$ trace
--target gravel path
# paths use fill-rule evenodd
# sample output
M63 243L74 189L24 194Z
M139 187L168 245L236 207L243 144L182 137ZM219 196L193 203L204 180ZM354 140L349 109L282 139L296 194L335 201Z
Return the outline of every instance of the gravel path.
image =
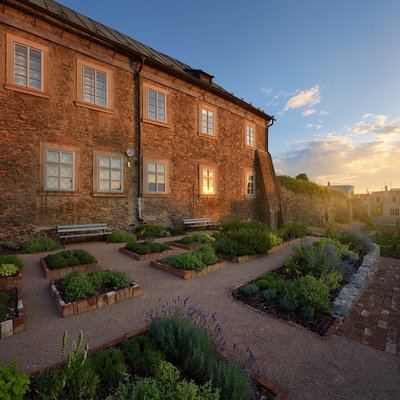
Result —
M400 389L400 359L395 356L336 335L322 338L301 328L259 313L233 300L230 294L235 287L278 267L290 253L290 247L284 247L263 258L244 264L229 263L226 268L197 279L186 281L150 266L148 261L139 262L117 251L120 245L95 242L69 246L75 248L83 248L94 254L102 266L127 272L135 281L143 286L143 294L139 297L93 311L64 319L60 318L49 293L47 280L43 278L39 265L40 254L20 256L24 259L24 303L26 314L26 331L0 340L0 363L5 364L16 358L22 370L32 371L60 360L60 343L64 330L68 331L70 339L77 337L81 329L84 333L84 340L92 348L144 326L146 312L163 302L178 296L190 298L190 302L209 312L216 312L219 320L223 326L228 343L236 342L245 348L250 346L257 359L257 368L271 380L287 390L290 399L368 399L391 400L399 397Z

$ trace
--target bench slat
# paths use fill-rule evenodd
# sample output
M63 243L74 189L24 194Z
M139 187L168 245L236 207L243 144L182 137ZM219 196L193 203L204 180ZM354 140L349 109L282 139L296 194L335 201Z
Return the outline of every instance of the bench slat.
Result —
M99 236L111 234L113 232L102 232L98 233L84 233L80 234L64 235L62 236L63 240L65 238L79 237L88 236Z
M80 232L99 231L107 230L105 229L107 228L76 228L74 229L61 229L56 232L59 233L63 233Z
M66 225L59 225L58 224L57 229L67 229L78 228L76 229L91 227L95 229L98 228L107 228L107 223L102 223L98 224L84 224Z

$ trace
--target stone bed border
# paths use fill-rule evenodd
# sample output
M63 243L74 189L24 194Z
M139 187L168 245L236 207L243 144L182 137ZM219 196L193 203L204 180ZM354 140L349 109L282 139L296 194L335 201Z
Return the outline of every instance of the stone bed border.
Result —
M95 266L97 266L97 260L93 263L89 264L84 264L76 266L73 266L61 268L49 269L44 258L40 258L40 265L43 273L46 279L51 279L53 280L65 277L68 274L74 271L77 271L86 272Z
M361 265L355 274L351 277L350 282L343 287L340 291L334 302L333 309L333 315L337 318L346 318L350 313L355 304L361 296L365 289L371 277L375 274L380 263L380 247L374 243L370 243L371 248L365 256Z
M169 255L173 253L172 249L165 250L161 252L158 252L150 253L142 255L126 249L126 248L122 247L118 250L122 253L135 259L139 261L147 260L157 258L163 257Z
M22 293L22 289L17 287L13 287L17 290L17 311L18 317L4 321L0 323L0 338L3 338L11 336L14 334L21 332L25 329L25 315L23 305Z
M21 273L19 269L18 275L5 277L0 277L0 291L9 291L15 288L19 289L20 291L22 288L23 282L23 278Z
M226 267L227 264L225 260L221 260L214 264L209 265L200 271L192 270L187 270L179 269L163 263L159 260L152 260L150 264L152 267L163 270L172 274L176 275L185 280L193 279L221 269Z
M62 318L68 317L72 315L76 315L99 308L116 303L118 303L126 299L139 296L141 293L141 285L135 284L129 287L87 298L70 303L66 303L62 298L60 293L57 288L53 279L49 283L50 290L53 298L58 306L58 308Z
M124 342L132 338L140 335L144 335L148 333L148 327L146 326L125 334L115 339L109 341L93 348L90 348L88 352L89 356L93 355L101 351L120 345ZM278 385L270 381L269 380L254 373L250 374L252 380L253 380L273 393L274 397L274 400L287 400L288 396L286 391L285 391ZM58 368L65 364L65 361L60 361L45 369L53 369ZM39 369L34 371L29 374L32 380L40 374L44 369ZM222 358L226 358L226 355L219 352L218 353Z

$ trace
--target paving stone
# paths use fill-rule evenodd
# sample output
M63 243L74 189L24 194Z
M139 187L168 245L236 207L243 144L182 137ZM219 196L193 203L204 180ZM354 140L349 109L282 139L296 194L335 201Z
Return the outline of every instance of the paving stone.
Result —
M361 313L361 316L365 317L369 317L370 313L370 312L364 309Z
M382 320L379 320L378 323L378 327L380 328L387 329L387 322Z
M396 354L397 347L396 344L390 343L386 343L385 350L387 352L391 354L397 355Z
M365 328L364 331L364 336L367 337L372 337L372 332L371 328Z
M381 315L385 316L389 315L389 310L382 310L381 313Z

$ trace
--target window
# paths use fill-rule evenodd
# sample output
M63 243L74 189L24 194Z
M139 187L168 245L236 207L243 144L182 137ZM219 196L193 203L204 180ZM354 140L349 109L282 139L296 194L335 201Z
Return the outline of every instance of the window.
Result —
M166 193L166 164L162 162L152 162L148 161L146 170L147 172L147 193Z
M70 151L64 151L49 149L45 149L45 180L44 184L45 190L52 191L74 191L74 152Z
M106 156L102 155L98 157L98 191L105 192L123 192L123 161L122 157L118 157Z
M216 169L212 167L204 166L200 168L200 193L204 195L215 195L216 193Z
M390 209L390 215L396 216L400 215L400 209L398 208L392 208L394 209Z
M26 39L7 34L7 55L6 78L6 83L5 88L13 90L38 95L38 96L47 97L45 93L47 84L46 77L46 69L48 53L48 48Z
M107 107L107 74L96 69L82 65L82 98L85 102L97 105L104 107Z
M247 146L254 147L255 147L255 135L254 130L255 132L254 126L246 124L245 126L246 136L245 142Z
M254 171L250 170L247 170L245 176L246 180L245 182L246 186L245 193L246 196L255 196L255 175Z
M13 55L13 84L33 89L40 90L42 89L42 53L41 51L19 43L14 42Z
M162 122L166 122L166 94L150 88L147 88L147 118L158 121Z
M215 117L214 112L208 109L202 108L201 111L201 133L207 134L210 135L214 135L215 132L214 127L214 119Z

